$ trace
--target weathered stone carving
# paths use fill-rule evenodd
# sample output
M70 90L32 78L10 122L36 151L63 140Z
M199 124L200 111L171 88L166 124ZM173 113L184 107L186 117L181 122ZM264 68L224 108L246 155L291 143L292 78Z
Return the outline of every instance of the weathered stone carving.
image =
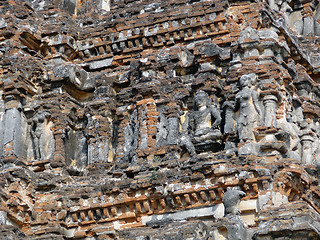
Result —
M166 145L166 141L168 133L166 126L168 126L168 121L163 113L163 111L159 110L159 121L157 125L156 145L157 146L162 146Z
M23 158L27 156L27 122L26 118L24 114L21 110L21 104L14 103L14 105L18 105L18 107L14 107L12 108L6 109L5 113L3 117L3 134L2 139L3 137L3 156L12 156L23 157ZM6 103L7 107L12 103Z
M104 117L98 116L92 116L89 114L85 114L88 121L86 128L87 132L87 136L86 136L88 144L88 164L92 164L96 162L112 162L114 155L114 148L113 143L115 135L117 131L118 126L113 124L113 120L111 115L107 112L108 113L103 113ZM102 135L100 128L106 131L106 133Z
M244 75L240 77L240 86L241 90L237 93L236 98L236 110L238 109L240 110L239 114L239 118L237 120L237 130L240 142L250 142L254 141L254 135L253 131L255 127L257 127L260 121L261 115L262 117L262 112L258 103L258 96L257 91L252 88L251 85L256 78L256 75L252 73L253 74Z
M124 149L124 161L127 162L133 163L137 163L137 159L136 150L138 147L139 126L140 125L137 116L137 110L135 109L132 113L129 121L128 126L125 127L124 132L125 136Z
M194 144L192 142L190 137L188 136L190 135L183 134L180 136L179 143L182 147L186 147L185 148L192 157L196 157L196 150Z
M311 165L311 164L315 163L313 161L313 153L315 149L314 148L314 143L316 139L316 135L313 128L313 123L312 119L308 118L307 118L303 124L302 126L301 133L300 137L301 137L302 152L302 156L301 159L302 163Z
M179 139L179 131L178 133L179 125L179 119L174 117L171 117L167 119L165 115L163 113L160 109L159 114L159 122L157 125L156 146L160 146L171 145L177 144L177 143Z
M54 147L54 139L50 128L52 127L52 123L53 122L49 121L50 113L46 111L38 111L34 116L32 119L31 133L33 146L34 158L40 160L49 159L53 157Z
M66 161L69 166L76 168L85 168L88 164L88 151L87 130L86 130L88 123L88 118L82 112L78 111L74 108L70 112L68 121L69 125L65 132L65 136L64 139L65 145Z
M240 190L228 189L224 194L222 200L223 203L225 208L225 216L232 215L240 215L241 212L239 208L240 200L247 195L246 194L246 193Z
M82 168L88 165L88 148L87 139L84 132L82 131L75 130L71 128L66 134L65 141L66 156L66 160L68 164L73 167Z
M181 146L185 147L191 156L196 156L196 149L198 148L199 151L203 151L210 150L210 144L219 142L221 134L219 127L221 122L221 117L219 109L214 105L206 92L199 90L196 94L194 98L194 111L190 114L184 114L182 118L184 120L181 126L181 131L179 141ZM188 127L189 130L187 134L183 127L185 124L185 122L189 122Z
M269 6L273 9L277 11L283 12L285 20L288 24L289 20L289 15L292 11L292 9L289 4L292 1L290 0L270 0L269 2Z
M314 142L313 147L313 164L318 168L320 167L320 163L319 159L320 153L320 135L318 130L317 136Z
M277 127L276 120L276 113L277 107L278 97L272 94L266 94L263 96L264 114L264 125L269 128L275 128Z
M283 109L287 112L277 119L277 125L281 130L278 134L277 132L277 137L279 137L283 139L286 143L288 147L288 152L286 153L287 157L294 158L298 160L302 159L301 158L300 153L300 140L299 135L300 131L296 124L293 123L292 118L292 111L286 107Z
M14 238L21 239L121 239L129 240L146 239L199 239L261 240L285 237L289 239L318 239L320 231L319 144L320 93L319 80L320 71L319 36L319 5L317 1L292 1L288 0L252 1L174 0L170 1L96 0L18 0L0 2L0 96L0 179L0 239ZM53 151L47 151L44 146L54 141ZM226 115L221 120L220 110ZM245 191L227 190L228 187Z
M2 101L2 97L3 91L0 91L0 97L1 95L0 100L0 156L2 156L3 152L3 135L5 130L4 126L5 127L4 123L5 109L5 105L3 99Z
M221 136L221 132L218 128L221 122L220 112L216 106L212 103L207 93L201 90L196 93L194 100L195 109L192 113L190 117L190 127L192 132L193 138L195 143L202 143L208 141L214 141L218 140Z
M228 101L230 100L226 101L225 101L222 106L222 109L224 109L225 115L225 121L224 130L224 134L228 134L233 132L234 131L235 131L234 113L235 107L235 102L233 101Z

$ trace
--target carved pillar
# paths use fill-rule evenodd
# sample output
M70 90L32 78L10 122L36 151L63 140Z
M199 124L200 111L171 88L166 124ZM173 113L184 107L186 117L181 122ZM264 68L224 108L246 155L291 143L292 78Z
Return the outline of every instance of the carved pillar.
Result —
M310 131L303 133L302 138L301 136L302 152L302 163L305 164L313 164L313 153L312 148L314 140L313 136Z
M65 135L65 125L63 121L59 119L54 122L54 125L55 127L53 133L55 144L55 148L53 157L53 161L50 162L50 165L55 168L58 167L64 166L65 164L65 147L64 140L66 136Z
M269 128L276 128L276 111L278 98L274 95L268 94L263 97L264 113L264 125Z
M235 108L235 104L234 101L227 101L223 104L222 108L224 109L225 117L224 134L226 135L225 150L227 150L234 149L236 146L236 142L235 144L236 139L235 128L235 122L233 117Z

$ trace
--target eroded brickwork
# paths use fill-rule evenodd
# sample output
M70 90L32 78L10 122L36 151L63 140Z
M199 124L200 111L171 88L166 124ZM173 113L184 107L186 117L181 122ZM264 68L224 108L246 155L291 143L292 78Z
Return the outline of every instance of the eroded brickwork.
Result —
M320 32L320 6L317 1L233 1L199 0L141 1L125 0L20 0L16 1L0 1L0 194L0 239L228 239L318 239L320 235L320 191L319 187L320 135L320 90L319 82L320 60L319 44Z

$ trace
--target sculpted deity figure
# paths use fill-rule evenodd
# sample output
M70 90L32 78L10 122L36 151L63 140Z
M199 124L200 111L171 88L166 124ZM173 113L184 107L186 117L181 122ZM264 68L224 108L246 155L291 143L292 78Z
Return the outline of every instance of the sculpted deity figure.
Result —
M32 124L31 133L32 138L34 147L34 151L35 159L41 160L50 158L53 153L54 149L54 143L53 136L50 129L50 124L48 124L47 117L51 116L48 112L44 111L40 111L35 114L35 115L32 120Z
M207 93L201 90L196 93L195 100L195 110L192 114L190 120L190 126L193 133L193 138L195 143L203 142L209 140L214 140L218 139L221 135L221 133L218 127L221 122L220 112L215 105L213 105Z
M241 90L237 93L236 98L236 110L240 108L240 115L237 122L237 130L240 142L253 141L254 137L253 130L257 125L260 120L261 115L262 117L262 112L258 103L258 95L256 91L249 86L256 77L257 76L253 73L247 75L243 75L240 79L240 86Z
M194 105L194 111L186 116L185 115L180 119L180 123L184 122L181 126L181 130L179 140L179 144L184 147L189 152L191 156L196 157L196 148L200 151L205 151L211 149L211 144L216 143L221 136L221 132L218 128L221 122L221 118L219 109L214 105L206 92L200 90L195 94ZM188 119L186 124L186 119Z

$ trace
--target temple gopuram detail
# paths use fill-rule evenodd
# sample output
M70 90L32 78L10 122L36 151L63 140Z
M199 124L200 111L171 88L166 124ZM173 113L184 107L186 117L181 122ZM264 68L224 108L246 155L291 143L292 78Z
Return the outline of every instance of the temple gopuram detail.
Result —
M259 240L320 239L320 2L315 0L45 0L0 0L0 239L23 240L61 240L72 239L95 240L110 239L127 240Z

